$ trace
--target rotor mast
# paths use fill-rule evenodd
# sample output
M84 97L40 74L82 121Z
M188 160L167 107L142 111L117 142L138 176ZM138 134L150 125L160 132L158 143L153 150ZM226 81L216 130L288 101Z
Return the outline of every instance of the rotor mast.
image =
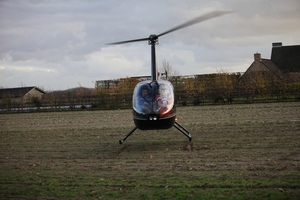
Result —
M153 34L149 36L148 44L151 45L151 80L153 81L157 81L158 72L156 62L156 51L155 47L158 43L158 36Z

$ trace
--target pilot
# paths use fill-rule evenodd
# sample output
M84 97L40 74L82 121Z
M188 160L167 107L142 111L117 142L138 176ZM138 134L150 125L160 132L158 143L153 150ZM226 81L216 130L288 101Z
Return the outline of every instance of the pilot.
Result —
M141 110L144 113L150 113L151 111L151 105L152 99L150 95L149 97L149 93L147 89L145 88L143 88L141 93L141 97L138 100Z

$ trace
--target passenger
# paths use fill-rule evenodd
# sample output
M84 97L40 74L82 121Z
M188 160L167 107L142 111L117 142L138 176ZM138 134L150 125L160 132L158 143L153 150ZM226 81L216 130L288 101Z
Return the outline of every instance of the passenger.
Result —
M158 110L157 110L160 115L163 115L167 113L170 109L172 102L170 94L167 87L165 86L161 86L159 89L159 95L157 95L156 100L158 103Z

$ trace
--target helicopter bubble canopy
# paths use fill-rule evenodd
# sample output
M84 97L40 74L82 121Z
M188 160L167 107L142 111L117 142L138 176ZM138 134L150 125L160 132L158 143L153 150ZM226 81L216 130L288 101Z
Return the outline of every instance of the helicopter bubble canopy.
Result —
M153 115L159 118L165 117L173 114L174 98L173 86L169 81L161 80L156 81L143 81L137 84L134 90L133 97L133 109L137 114L149 116L147 115ZM156 118L153 119L156 120Z

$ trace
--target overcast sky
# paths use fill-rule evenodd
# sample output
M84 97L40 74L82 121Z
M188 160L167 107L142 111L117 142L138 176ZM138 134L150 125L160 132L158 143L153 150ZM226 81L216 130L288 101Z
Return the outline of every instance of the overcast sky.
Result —
M253 53L260 52L263 58L270 58L272 42L282 42L284 46L291 45L300 45L300 0L171 0L153 0L149 1L131 0L77 0L0 0L0 87L7 88L25 86L38 86L46 91L67 89L80 86L93 88L95 80L101 80L144 75L150 75L150 47L147 41L143 42L110 46L104 44L121 41L147 37L151 34L158 34L196 17L215 10L234 10L234 13L211 19L160 37L159 44L156 48L157 64L161 65L162 60L166 60L182 75L205 74L225 70L229 72L243 72L253 63Z

